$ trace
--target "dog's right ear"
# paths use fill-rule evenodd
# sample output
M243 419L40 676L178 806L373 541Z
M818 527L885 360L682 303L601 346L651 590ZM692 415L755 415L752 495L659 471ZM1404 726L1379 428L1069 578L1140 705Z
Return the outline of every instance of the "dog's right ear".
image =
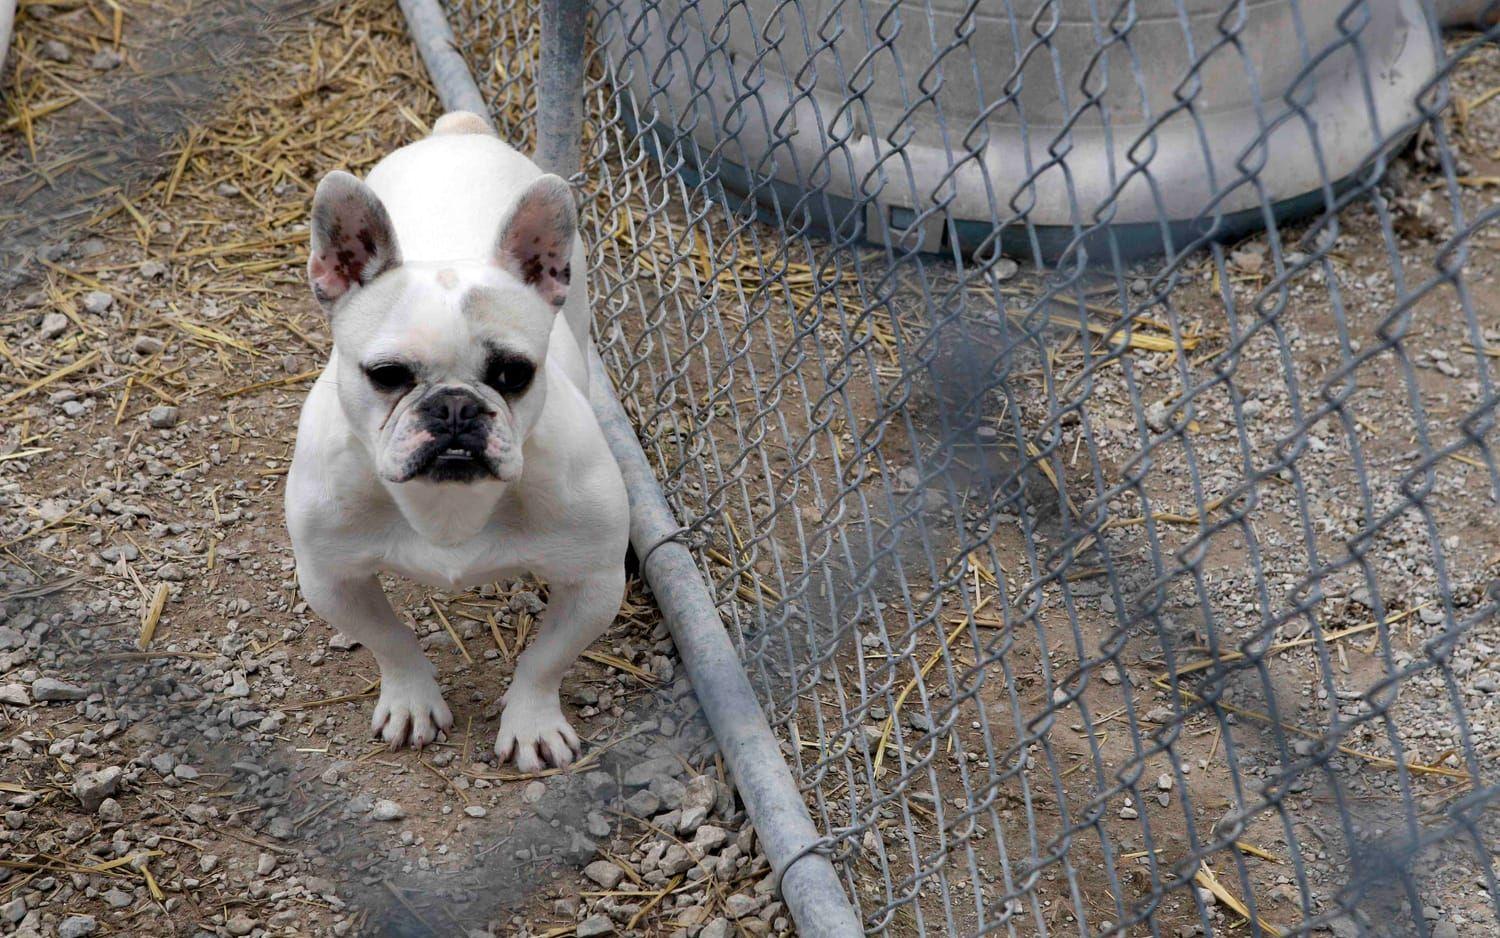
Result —
M380 274L401 265L401 254L388 213L376 194L352 174L333 170L322 178L315 193L311 224L311 241L308 273L314 294L326 310L350 290L369 283Z

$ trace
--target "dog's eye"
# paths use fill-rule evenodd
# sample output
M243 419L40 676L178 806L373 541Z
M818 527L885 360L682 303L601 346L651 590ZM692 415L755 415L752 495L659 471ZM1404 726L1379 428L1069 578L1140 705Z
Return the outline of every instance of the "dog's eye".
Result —
M515 394L527 389L534 376L535 368L531 363L524 360L512 358L498 358L490 362L484 382L502 394Z
M365 367L365 373L368 379L375 388L383 392L392 392L414 384L414 375L411 369L405 365L394 363L385 363Z

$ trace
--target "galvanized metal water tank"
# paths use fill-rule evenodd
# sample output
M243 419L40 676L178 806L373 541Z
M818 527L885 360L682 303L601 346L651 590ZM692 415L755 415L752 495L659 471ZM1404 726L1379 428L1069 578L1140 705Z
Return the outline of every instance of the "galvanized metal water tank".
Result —
M1100 226L1112 228L1114 245L1132 253L1159 250L1168 237L1176 248L1203 231L1227 238L1264 224L1267 207L1280 216L1321 208L1337 184L1366 166L1392 132L1412 125L1417 101L1437 62L1436 17L1418 0L1387 0L1354 8L1333 0L1137 0L1133 3L1086 0L998 0L974 8L957 0L803 0L799 3L715 0L625 0L601 23L617 79L632 91L638 120L669 146L681 142L688 168L716 174L731 192L843 235L929 250L990 251L998 237L1007 252L1056 257L1081 240L1100 250Z

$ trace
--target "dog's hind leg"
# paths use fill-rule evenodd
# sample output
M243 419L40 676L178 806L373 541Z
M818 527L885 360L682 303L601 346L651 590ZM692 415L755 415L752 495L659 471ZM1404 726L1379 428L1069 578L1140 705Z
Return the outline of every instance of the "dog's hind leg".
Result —
M414 633L396 616L375 575L339 579L300 559L297 567L300 591L311 607L339 632L369 649L376 658L381 678L381 691L372 719L372 733L379 735L392 749L409 744L418 748L434 741L452 725L453 718L434 676L435 669L423 652Z
M625 586L623 565L576 582L548 582L550 598L539 625L537 637L520 657L505 703L495 749L502 764L513 757L520 772L536 772L550 764L560 768L571 764L580 753L580 740L562 713L559 696L561 678L582 652L609 627L619 608Z

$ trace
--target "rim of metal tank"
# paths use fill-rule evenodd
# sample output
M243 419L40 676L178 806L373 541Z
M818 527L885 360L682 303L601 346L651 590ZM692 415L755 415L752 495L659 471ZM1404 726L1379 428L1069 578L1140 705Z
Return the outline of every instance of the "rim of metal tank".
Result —
M1073 128L1062 161L1047 152L1062 139L1033 127L1024 142L992 133L982 161L964 153L965 164L954 170L946 150L914 140L899 148L910 177L943 180L950 189L943 201L917 198L915 188L883 184L878 196L855 195L855 187L896 154L872 135L829 126L822 116L850 110L822 84L794 96L785 78L762 68L753 91L734 79L732 66L714 65L705 44L694 84L669 83L666 91L642 87L656 78L644 69L628 67L618 83L630 92L626 120L660 146L678 140L671 157L694 185L710 179L737 209L779 226L802 226L841 245L863 241L896 249L987 256L993 251L1052 263L1081 252L1106 262L1115 250L1127 258L1180 252L1213 240L1236 240L1266 226L1337 209L1341 192L1375 170L1392 151L1377 148L1398 127L1414 132L1440 49L1439 26L1465 24L1493 14L1485 0L1396 0L1347 28L1366 39L1357 55L1325 55L1275 93L1247 98L1245 108L1211 114L1206 119L1169 121L1139 132L1115 125L1112 146L1102 128ZM726 85L712 96L722 102L757 100L767 126L777 126L774 147L790 157L776 160L730 142L706 113L703 72ZM988 165L1063 166L1067 172L986 173ZM815 166L826 179L810 188L784 168ZM1150 180L1130 162L1129 153L1149 147ZM1264 197L1248 180L1270 176L1276 188ZM627 50L617 34L606 38L617 56ZM627 51L638 58L650 48L633 40ZM768 143L773 136L763 127L747 135ZM783 168L752 173L753 160ZM672 115L688 115L692 129L684 132ZM998 220L990 206L1018 207ZM627 18L640 0L620 0ZM674 20L674 29L689 31L685 17ZM1368 99L1361 81L1372 72Z

